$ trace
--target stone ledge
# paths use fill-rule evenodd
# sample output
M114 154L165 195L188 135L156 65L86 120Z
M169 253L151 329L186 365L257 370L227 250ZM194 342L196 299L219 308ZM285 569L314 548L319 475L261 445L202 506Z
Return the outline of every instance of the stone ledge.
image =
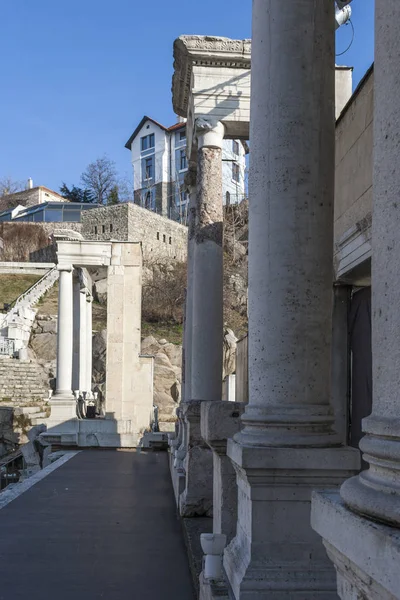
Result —
M322 492L314 492L312 497L311 524L313 528L323 539L329 555L338 570L338 585L346 590L345 598L358 598L365 592L363 588L364 584L368 590L368 598L386 600L399 598L400 582L400 531L396 528L379 524L350 511L344 504L338 491L326 491Z
M196 595L198 598L199 588L199 579L202 567L203 554L200 541L200 533L211 533L213 529L213 519L209 517L198 517L194 518L181 518L185 542L188 554L190 569L196 591Z
M349 447L334 447L322 448L245 446L233 440L228 440L227 454L237 465L245 469L264 470L287 470L291 472L307 470L320 472L324 470L335 471L343 478L343 472L348 470L354 472L358 471L360 467L360 452L356 449Z

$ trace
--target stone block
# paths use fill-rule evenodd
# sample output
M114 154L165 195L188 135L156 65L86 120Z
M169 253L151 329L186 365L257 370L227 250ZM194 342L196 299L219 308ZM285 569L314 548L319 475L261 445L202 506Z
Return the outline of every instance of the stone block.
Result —
M26 463L27 467L36 466L40 466L40 456L35 447L32 441L22 446L21 451Z
M311 515L311 525L316 532L321 535L330 558L336 567L337 575L338 592L341 600L358 600L362 598L370 600L394 600L400 598L400 534L398 529L383 525L363 517L349 510L344 504L338 492L333 491L313 492Z
M232 438L240 429L241 422L240 418L243 413L245 408L245 404L241 403L221 401L212 401L201 403L201 437L214 449L226 449L227 442L228 438Z
M43 433L47 431L47 427L45 424L41 424L33 427L27 432L27 436L30 442L32 442L36 439Z

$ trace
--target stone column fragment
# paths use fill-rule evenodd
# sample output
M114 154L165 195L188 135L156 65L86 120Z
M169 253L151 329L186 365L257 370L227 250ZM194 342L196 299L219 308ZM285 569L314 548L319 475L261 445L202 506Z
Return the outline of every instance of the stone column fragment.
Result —
M196 129L198 144L197 167L196 216L194 230L194 255L195 267L193 277L193 313L191 379L191 400L220 400L222 392L223 322L223 215L222 192L222 149L224 130L223 124L204 119L196 119ZM193 236L193 231L189 233Z
M185 394L183 400L192 400L192 366L193 326L194 278L195 267L194 263L195 259L194 253L196 222L196 187L195 183L196 177L196 171L192 168L189 172L188 178L189 194L188 233L187 270L186 305L185 324L185 338L184 342L185 352L184 372L185 382Z

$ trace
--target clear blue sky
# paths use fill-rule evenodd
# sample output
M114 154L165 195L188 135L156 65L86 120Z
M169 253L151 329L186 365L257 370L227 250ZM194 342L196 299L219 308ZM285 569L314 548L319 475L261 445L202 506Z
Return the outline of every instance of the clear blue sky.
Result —
M62 182L78 184L81 173L90 162L105 153L114 160L121 175L130 174L130 153L123 146L144 113L168 125L175 122L171 101L172 51L173 40L181 34L206 34L242 38L251 37L251 0L204 0L197 2L178 0L144 2L136 0L14 0L1 2L0 68L1 80L0 109L0 177L9 176L20 181L32 177L36 185L45 185L57 191ZM353 0L354 44L347 54L337 59L337 64L354 65L354 81L356 85L373 60L373 16L374 0ZM351 37L350 27L344 27L337 33L337 52L346 48Z

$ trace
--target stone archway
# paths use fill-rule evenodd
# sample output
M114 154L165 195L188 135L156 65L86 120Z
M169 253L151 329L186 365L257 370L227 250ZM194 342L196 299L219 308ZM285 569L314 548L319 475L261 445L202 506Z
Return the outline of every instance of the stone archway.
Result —
M86 241L76 236L72 238L56 232L58 268L60 275L59 287L56 391L51 401L51 414L47 423L48 431L45 437L51 442L63 445L114 447L135 447L144 431L149 428L153 414L153 358L140 355L141 326L142 249L140 243ZM107 267L107 346L105 415L95 419L81 419L77 417L74 388L86 392L88 398L92 397L92 300L90 271L100 267Z

